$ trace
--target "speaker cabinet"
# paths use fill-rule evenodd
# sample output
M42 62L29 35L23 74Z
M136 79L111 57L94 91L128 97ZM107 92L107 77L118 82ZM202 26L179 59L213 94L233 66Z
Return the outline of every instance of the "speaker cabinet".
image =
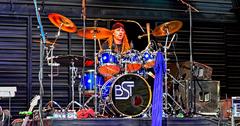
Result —
M220 93L220 81L200 81L196 82L193 81L195 85L196 89L196 93L195 97L196 103L196 112L201 113L218 113L219 111Z
M194 102L196 107L195 110L196 112L201 114L202 113L215 113L219 112L220 93L220 81L195 81L193 80L191 85L192 89L192 93L190 95L190 81L186 80L185 81L181 81L181 82L183 86L179 86L179 90L180 94L179 97L180 97L183 104L182 105L186 110L190 110L189 103L191 102L194 106ZM195 88L195 94L194 91L194 86ZM191 100L192 98L192 102Z

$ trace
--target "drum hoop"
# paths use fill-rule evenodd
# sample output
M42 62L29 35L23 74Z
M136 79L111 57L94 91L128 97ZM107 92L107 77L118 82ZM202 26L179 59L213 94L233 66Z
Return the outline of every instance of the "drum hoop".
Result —
M121 66L115 63L104 63L106 64L99 65L98 68L102 66L110 65Z
M88 73L96 71L94 69L90 69L85 72L83 73Z
M114 52L110 49L106 49L104 50L98 53L100 54L97 55L100 55L104 53L108 53L112 55L112 54L118 54ZM113 55L115 56L117 55Z
M151 54L155 52L150 50L150 49L147 48L143 50L139 53L143 54L145 52L153 52L149 54Z
M101 98L102 96L102 91L105 86L106 88L106 86L108 83L109 82L116 78L117 77L112 77L112 78L106 81L103 85L100 90L100 97L103 102L103 99ZM110 88L111 88L111 87L110 86Z
M117 77L116 78L113 82L110 88L109 94L109 98L110 102L112 105L114 109L115 110L122 115L127 116L135 117L141 115L142 114L150 107L152 99L152 93L151 88L147 81L142 77L136 74L130 73L126 74L124 74ZM147 84L148 89L150 94L150 98L148 104L144 110L142 110L142 112L138 114L134 115L128 115L123 113L119 111L115 105L113 104L112 97L112 92L113 86L117 80L123 76L125 75L135 75L139 77L144 80L145 84Z

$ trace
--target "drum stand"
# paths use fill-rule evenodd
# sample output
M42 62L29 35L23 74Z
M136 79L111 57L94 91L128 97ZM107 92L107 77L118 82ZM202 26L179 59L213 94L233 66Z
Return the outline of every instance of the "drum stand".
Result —
M168 59L167 54L167 49L169 49L169 46L167 46L169 35L169 31L167 27L167 25L165 29L167 33L166 40L164 48L164 61L166 66L166 70L164 74L164 79L165 89L165 93L163 93L163 96L165 100L164 103L164 109L166 113L168 109L168 105L173 111L175 115L175 111L171 104L168 103L168 97L184 112L185 112L181 106L181 105L178 104L175 100L168 92L167 79L168 81L168 75L171 75L169 74L168 73L169 69L168 71L167 67L168 69L167 64ZM173 76L169 76L174 80L176 80ZM166 115L167 117L167 112Z
M78 68L74 66L74 62L71 62L70 71L71 69L71 81L72 95L72 100L68 105L69 107L72 103L72 110L74 110L74 104L76 104L80 106L81 108L82 106L82 105L75 101L74 100L74 89L75 79L77 76L77 74Z

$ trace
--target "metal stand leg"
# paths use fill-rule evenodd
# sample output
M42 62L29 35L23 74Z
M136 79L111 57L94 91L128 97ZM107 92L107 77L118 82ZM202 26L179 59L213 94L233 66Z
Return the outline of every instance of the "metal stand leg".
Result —
M77 72L78 68L74 66L74 62L72 62L70 67L71 73L71 81L72 95L72 100L68 105L68 106L72 104L72 110L74 110L74 105L75 103L81 105L75 101L74 98L74 89L75 79L77 76Z

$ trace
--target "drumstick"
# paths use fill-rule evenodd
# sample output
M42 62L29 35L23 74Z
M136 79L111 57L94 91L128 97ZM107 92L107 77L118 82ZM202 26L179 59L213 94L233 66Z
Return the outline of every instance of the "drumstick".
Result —
M98 40L99 48L102 52L102 48L101 44L100 39L96 39Z
M150 38L150 23L146 23L147 34L148 38L148 44L146 48L147 49L148 49L151 43Z

